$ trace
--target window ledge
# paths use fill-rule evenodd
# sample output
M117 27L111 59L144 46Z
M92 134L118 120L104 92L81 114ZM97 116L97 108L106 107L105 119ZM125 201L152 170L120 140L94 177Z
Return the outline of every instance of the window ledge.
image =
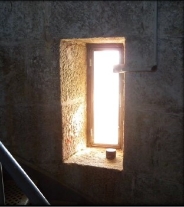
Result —
M90 166L96 167L103 168L111 169L121 171L123 170L123 153L121 149L116 150L116 158L112 160L107 159L106 156L106 149L104 148L87 148L85 149L80 151L75 154L68 159L64 161L64 163L69 164L74 164Z

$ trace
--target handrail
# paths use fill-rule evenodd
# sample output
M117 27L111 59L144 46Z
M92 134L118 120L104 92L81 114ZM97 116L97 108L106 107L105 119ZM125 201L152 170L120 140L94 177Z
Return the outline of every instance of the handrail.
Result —
M37 187L18 163L4 145L0 141L0 161L3 165L14 180L15 182L25 194L28 198L32 205L50 205L50 204Z

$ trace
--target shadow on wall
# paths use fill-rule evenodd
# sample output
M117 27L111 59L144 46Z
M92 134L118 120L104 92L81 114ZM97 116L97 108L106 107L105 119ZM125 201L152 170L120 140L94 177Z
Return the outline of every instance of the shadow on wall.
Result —
M54 68L51 69L54 71L51 75L43 66L41 62L48 58L44 55L42 59L34 52L25 51L24 46L20 45L12 46L2 46L0 50L0 89L1 93L0 100L0 104L1 108L0 113L1 118L0 122L1 134L0 134L3 144L10 149L10 152L34 164L43 163L43 167L47 163L53 162L57 156L61 157L61 120L60 89L59 60L59 54ZM53 141L57 139L60 142ZM52 68L49 64L48 68ZM58 49L59 46L54 48ZM48 62L52 62L49 59Z
M1 129L2 129L1 133L2 141L13 149L13 148L16 144L15 138L16 130L16 122L15 117L16 113L15 112L16 105L19 101L20 103L20 98L23 92L23 87L25 79L24 66L22 61L15 60L17 59L11 56L13 56L13 49L9 47L5 48L1 47L0 54L0 82L1 96L0 103L2 116L1 125Z

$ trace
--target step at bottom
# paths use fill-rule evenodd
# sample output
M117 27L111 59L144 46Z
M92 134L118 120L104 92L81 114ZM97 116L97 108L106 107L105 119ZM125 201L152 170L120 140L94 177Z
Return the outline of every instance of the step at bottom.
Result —
M10 180L9 181L5 181L4 184L5 200L5 205L29 205L29 199L27 197L16 184L14 181Z

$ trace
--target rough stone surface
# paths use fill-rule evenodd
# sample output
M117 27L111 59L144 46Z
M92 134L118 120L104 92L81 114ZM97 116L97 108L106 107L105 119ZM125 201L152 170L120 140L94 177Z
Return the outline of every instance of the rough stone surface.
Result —
M86 148L88 149L81 150L76 153L67 160L64 162L70 164L74 163L79 165L83 165L97 167L105 168L109 169L113 169L121 171L123 170L123 164L122 162L123 158L123 154L122 150L116 150L116 158L112 160L108 159L106 159L106 148Z
M63 138L63 158L64 160L68 158L78 150L83 149L86 145L86 57L86 48L84 42L66 41L62 41L61 44L61 90L62 116Z
M60 45L61 57L60 61L61 73L61 89L62 119L63 143L63 160L67 159L76 152L81 149L85 149L87 141L86 139L87 125L87 119L86 121L87 114L86 110L87 100L87 64L86 60L87 54L87 50L86 43L120 43L125 44L125 38L115 37L117 38L95 38L73 39L66 39L61 41Z
M67 58L81 57L81 61L85 64L80 54L85 56L83 45L91 38L125 37L125 61L132 65L135 69L152 65L154 60L155 32L155 3L151 1L58 1L51 2L46 1L0 1L0 8L0 134L1 140L8 148L10 152L44 170L74 189L79 191L98 204L163 205L180 205L184 203L183 194L183 102L183 49L184 29L183 12L184 5L183 1L158 1L158 70L153 73L125 73L125 103L123 172L104 168L62 163L69 157L78 150L78 145L85 145L84 127L79 135L74 129L86 124L85 113L79 111L81 106L85 111L85 79L81 78L81 83L74 79L75 75L79 77L85 75L79 63L69 62ZM71 113L75 114L78 110L83 121L77 119L73 120ZM64 56L62 45L63 39L68 47ZM71 69L76 69L76 64L78 69L70 75ZM68 88L67 94L62 93L64 88ZM66 65L62 65L62 57L66 61ZM70 38L74 40L75 44L71 45ZM83 52L79 53L78 48L83 48ZM70 145L65 144L69 139ZM81 38L86 38L82 43ZM72 136L76 136L75 142ZM74 89L69 88L70 84ZM71 128L73 123L75 128Z

